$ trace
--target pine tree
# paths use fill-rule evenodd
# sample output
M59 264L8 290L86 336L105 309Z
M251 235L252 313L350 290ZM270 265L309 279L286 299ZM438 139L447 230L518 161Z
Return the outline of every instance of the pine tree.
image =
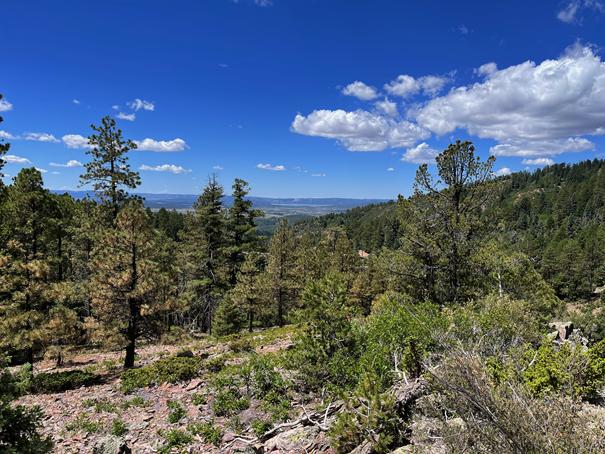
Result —
M6 154L10 148L10 143L4 143L4 139L0 139L0 178L1 178L5 175L2 174L2 170L5 164L5 162L3 158L2 160L2 156L6 155ZM0 181L0 189L3 185L3 183L1 179ZM4 95L0 94L0 101L2 100L3 96ZM0 115L0 123L2 123L3 119Z
M225 297L217 309L212 320L212 334L218 337L237 333L241 330L243 323L240 311L234 301L229 297Z
M128 199L128 194L124 188L134 189L141 184L138 172L131 171L128 162L127 152L138 147L132 140L123 140L121 130L116 130L115 120L109 117L102 118L102 126L97 127L91 124L91 128L100 134L93 134L88 137L89 144L95 148L85 153L93 156L93 161L85 164L86 173L80 176L80 186L91 183L97 196L110 205L112 210L112 219L116 219L120 204Z
M33 363L35 350L44 348L44 331L50 309L53 304L51 292L51 266L54 257L48 247L52 238L51 231L57 215L56 205L48 190L44 189L41 173L33 167L21 170L8 189L6 202L3 207L4 220L3 225L4 250L1 255L0 260L0 330L3 334L0 342L5 346L25 349L28 362Z
M267 278L269 282L270 290L270 296L272 303L277 310L277 322L280 327L284 326L286 312L293 306L299 291L296 274L296 252L293 229L289 226L287 218L281 218L269 245L269 256L267 270Z
M148 217L140 204L134 202L119 212L115 228L107 230L100 239L98 249L92 265L91 288L91 303L93 307L94 320L88 320L88 326L95 331L95 337L108 345L117 345L125 347L126 353L124 367L133 367L137 340L142 337L158 337L161 331L157 318L157 313L165 309L166 299L159 296L169 277L158 265L156 258L158 248L157 235L149 224Z
M262 283L260 267L263 257L258 253L252 252L247 255L246 260L241 267L237 277L237 282L235 287L231 293L231 297L237 306L246 312L249 324L249 332L253 331L253 321L255 316L259 314L263 306L266 302L264 287Z
M228 271L226 267L226 246L225 225L226 221L223 200L224 195L222 186L218 183L217 174L212 174L208 180L208 184L194 205L194 213L188 213L185 219L184 228L181 232L181 257L180 261L187 297L191 302L190 311L204 333L211 329L213 314L221 300L228 287Z
M227 222L227 229L229 242L228 255L230 282L231 286L235 286L237 279L237 274L246 259L246 253L258 249L258 238L256 234L256 227L255 218L265 217L263 212L252 208L252 201L244 199L250 191L248 183L240 179L235 179L233 186L233 204L229 211L229 216Z

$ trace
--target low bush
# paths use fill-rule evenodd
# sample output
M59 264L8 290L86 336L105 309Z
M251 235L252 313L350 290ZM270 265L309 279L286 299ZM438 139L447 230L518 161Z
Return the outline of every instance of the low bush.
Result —
M180 421L186 414L186 410L182 407L180 403L176 401L168 401L167 405L170 410L168 417L168 423L174 424Z
M194 424L188 426L187 429L192 435L199 435L203 438L206 443L211 443L215 445L215 446L219 446L222 439L222 433L221 429L215 426L215 422L214 419L210 421L205 423L197 422Z
M124 372L121 376L121 389L124 394L128 394L132 392L136 389L150 386L154 384L159 384L167 382L174 383L179 381L190 380L198 376L201 363L201 358L197 357L189 358L172 357L170 358L162 359L151 365L137 369L131 369Z
M272 429L273 426L271 422L263 420L257 419L258 420L253 420L251 423L252 428L256 436L259 437L261 436L268 431Z
M95 433L101 430L103 426L102 421L93 422L88 420L89 416L87 412L83 412L72 422L65 425L65 429L68 431L77 431L82 430L88 433Z
M41 373L33 377L31 384L31 391L37 393L56 393L79 388L83 386L90 386L99 382L100 378L98 374L84 372L80 370L73 370L64 372L48 373Z
M243 339L235 340L231 341L228 345L229 349L235 353L250 352L254 350L250 338L241 338Z
M120 417L116 417L112 422L110 426L110 431L112 435L120 437L127 433L128 431L126 424L122 421Z
M213 373L217 373L221 371L225 366L225 358L221 356L218 356L208 360L204 363L204 368L208 371Z
M166 440L166 444L158 449L157 452L161 454L167 454L171 452L173 447L181 448L185 445L193 443L194 439L191 435L184 432L176 429L172 429L168 431L164 431L160 429L156 432Z

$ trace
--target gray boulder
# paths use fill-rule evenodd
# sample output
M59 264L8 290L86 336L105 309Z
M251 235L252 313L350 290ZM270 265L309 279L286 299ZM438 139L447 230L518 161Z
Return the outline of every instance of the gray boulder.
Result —
M124 438L111 435L109 435L100 439L95 445L92 452L94 454L132 454L132 450L128 446L125 441Z

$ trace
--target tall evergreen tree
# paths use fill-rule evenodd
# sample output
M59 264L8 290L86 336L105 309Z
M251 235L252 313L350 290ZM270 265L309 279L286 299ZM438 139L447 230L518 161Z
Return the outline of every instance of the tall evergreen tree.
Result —
M262 266L263 258L259 253L251 252L247 256L237 275L237 283L231 293L231 298L240 309L244 310L247 313L249 333L253 331L253 323L255 315L258 316L266 299L265 289L262 282L260 266Z
M162 331L156 315L165 309L166 299L160 296L169 276L158 266L156 254L159 248L156 232L151 228L147 215L138 203L132 203L120 212L116 221L116 228L107 230L100 240L95 259L92 265L91 292L94 320L89 320L88 326L95 331L95 337L105 343L125 347L126 353L124 367L133 367L137 340L142 337L157 337Z
M85 164L86 173L80 176L80 186L92 183L95 194L111 206L112 218L116 219L120 204L127 200L128 194L125 189L134 189L141 184L138 172L131 171L128 162L127 152L138 147L132 140L123 140L122 131L115 128L115 120L109 117L102 118L102 126L97 127L91 124L92 129L98 133L88 137L89 145L95 147L85 153L93 157L93 161Z
M228 238L229 242L228 250L228 254L230 281L231 286L235 286L237 279L237 274L246 259L246 253L258 249L258 238L256 234L256 218L264 217L264 213L259 210L253 209L252 201L245 199L250 190L247 182L236 178L232 188L233 204L229 211L229 215L227 223Z

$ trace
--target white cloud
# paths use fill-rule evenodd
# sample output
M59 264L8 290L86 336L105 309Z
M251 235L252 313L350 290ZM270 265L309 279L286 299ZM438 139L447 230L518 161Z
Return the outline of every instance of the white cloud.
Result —
M142 165L137 169L141 170L158 171L167 172L171 172L177 174L191 173L193 170L187 170L180 166L170 165L166 164L164 165L160 165L155 167L151 167L146 165Z
M278 166L273 167L269 164L259 164L255 166L256 168L274 171L284 171L286 170L285 167L280 165Z
M490 148L490 153L496 156L521 157L552 156L567 152L581 152L595 149L595 145L587 139L581 138L570 138L566 139L524 142L526 141L513 141L495 146Z
M406 75L401 75L397 77L397 79L392 81L388 84L384 84L384 89L389 93L395 96L399 96L405 98L414 95L418 93L420 88L418 83L413 77Z
M75 99L73 101L74 104L80 104L80 101Z
M544 166L550 166L554 164L555 163L553 159L547 158L538 158L536 159L525 159L520 163L523 164L527 165Z
M51 174L58 175L61 173L59 172L54 171L55 172L51 172L53 173Z
M431 164L435 164L435 158L439 153L439 151L430 147L428 144L424 142L413 148L408 148L400 160L406 162L417 164L421 164L426 163Z
M458 128L465 129L469 134L484 138L494 139L504 144L492 148L495 154L513 156L539 156L564 152L576 148L591 149L592 145L586 139L570 139L577 136L602 134L605 130L605 65L590 47L583 47L577 44L567 49L557 60L546 60L538 65L530 61L500 70L492 63L483 66L476 71L486 79L471 86L452 89L447 95L431 100L423 107L412 113L419 125L439 135L449 134ZM551 143L556 148L549 153L542 149L539 142L560 141Z
M229 67L229 65L227 64L219 64L219 66L225 68Z
M359 81L355 81L342 89L342 94L350 96L354 96L361 100L367 101L374 99L379 96L377 95L376 88L367 85Z
M384 113L391 116L396 116L398 113L397 108L397 104L394 102L388 100L388 98L385 98L384 101L377 101L375 104L376 108L378 109Z
M142 100L141 100L137 98L135 101L131 102L127 102L127 106L136 111L140 110L141 108L148 111L154 111L154 104L150 102Z
M326 174L313 174L310 176L315 177L326 177Z
M254 3L259 6L263 7L267 7L272 5L272 2L268 0L254 0Z
M36 170L37 170L42 173L47 173L48 171L44 169L38 168L36 166Z
M134 119L136 118L134 113L130 114L126 114L122 112L119 112L116 116L116 118L121 119L132 121L136 120Z
M116 110L120 110L121 107L119 105L115 105L111 107L113 108L112 109Z
M590 9L594 12L598 12L605 13L605 5L597 0L572 0L564 9L560 10L557 14L557 18L562 21L569 24L579 22L580 20L577 16L580 11L584 9Z
M54 135L43 133L26 133L25 135L25 139L28 140L32 140L45 142L58 143L61 141L57 139L53 136Z
M459 31L463 34L468 34L469 31L468 28L463 25L459 27Z
M62 136L62 140L68 148L78 149L91 148L88 144L88 138L84 137L80 135L72 134Z
M218 170L226 170L221 166L213 166L213 169Z
M244 127L242 125L238 125L237 128L241 128L240 129Z
M80 162L75 160L71 160L64 164L50 163L49 165L56 167L83 167L83 164Z
M16 156L17 155L6 155L1 158L7 163L10 164L33 164L28 159Z
M292 170L296 170L300 169L300 166L296 166L292 167Z
M511 174L511 169L507 167L503 167L496 171L495 174L496 176L500 176L507 175Z
M147 137L144 141L133 141L137 144L137 148L144 151L167 152L180 152L185 150L185 148L190 148L186 145L185 141L179 138L169 141L156 141Z
M18 137L14 136L6 131L0 130L0 139L18 139Z
M416 79L408 75L401 75L389 83L384 85L385 90L392 95L406 98L418 94L421 88L424 94L432 97L442 90L446 83L451 82L451 77L445 76L426 76Z
M0 112L12 110L13 106L12 104L8 102L5 98L1 98L3 99L0 99Z
M394 168L388 168L387 171L394 171Z
M350 112L339 110L334 111L326 110L318 110L305 117L299 114L295 118L291 126L291 130L299 134L337 139L342 145L350 151L382 151L389 147L395 148L412 146L415 142L429 137L430 133L414 124L407 121L398 121L376 114L361 110Z

